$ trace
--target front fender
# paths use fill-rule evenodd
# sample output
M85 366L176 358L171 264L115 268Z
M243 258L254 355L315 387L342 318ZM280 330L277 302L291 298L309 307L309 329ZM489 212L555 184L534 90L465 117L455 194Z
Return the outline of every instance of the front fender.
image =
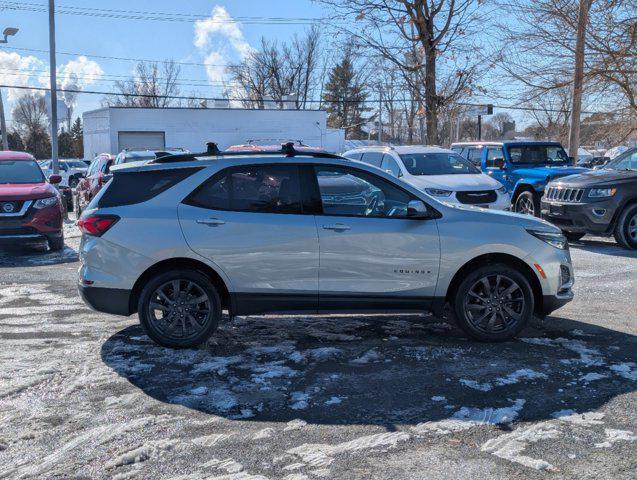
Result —
M514 198L522 191L531 189L533 191L542 193L547 182L543 179L533 178L529 178L527 177L518 179L513 190L512 198Z

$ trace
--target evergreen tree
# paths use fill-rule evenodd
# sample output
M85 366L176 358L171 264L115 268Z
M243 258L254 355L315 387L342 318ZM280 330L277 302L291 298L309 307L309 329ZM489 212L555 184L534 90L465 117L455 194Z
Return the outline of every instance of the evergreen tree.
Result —
M80 117L77 117L73 124L70 132L72 136L73 140L73 158L83 158L83 128Z
M331 71L327 82L324 88L323 100L325 101L328 114L327 125L332 128L344 128L346 132L346 138L352 139L363 138L367 135L362 131L362 126L368 120L362 115L369 110L364 103L368 95L364 84L360 79L352 61L351 52L347 51L341 61Z
M24 151L24 144L20 135L17 131L12 131L8 133L8 142L9 150L14 151Z
M61 133L58 136L58 154L59 158L75 158L74 140L72 134L62 129Z

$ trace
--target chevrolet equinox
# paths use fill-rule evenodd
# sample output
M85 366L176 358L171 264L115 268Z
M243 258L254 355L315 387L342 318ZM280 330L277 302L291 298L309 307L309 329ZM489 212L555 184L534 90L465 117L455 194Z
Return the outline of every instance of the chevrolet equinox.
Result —
M533 315L544 316L572 299L573 273L567 241L559 229L542 220L525 215L446 204L378 168L325 153L297 151L289 143L276 152L220 151L211 143L206 154L176 154L141 165L113 167L113 179L90 203L77 223L83 233L80 251L79 291L86 303L98 311L122 315L137 313L144 329L155 342L168 347L190 347L204 342L216 329L225 308L230 316L268 313L387 312L431 312L441 314L446 306L458 325L472 338L485 341L509 340L521 331Z

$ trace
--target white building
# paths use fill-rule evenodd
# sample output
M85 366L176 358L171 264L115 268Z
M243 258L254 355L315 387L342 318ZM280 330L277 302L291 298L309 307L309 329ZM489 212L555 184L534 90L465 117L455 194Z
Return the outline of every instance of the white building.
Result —
M256 144L275 144L291 140L299 140L309 146L321 147L331 152L343 152L344 131L326 128L326 112L315 110L291 110L220 108L143 108L107 107L83 113L84 135L84 157L89 160L101 152L116 154L125 148L134 149L161 149L173 147L182 147L194 152L205 151L206 142L216 142L221 150L231 145L247 143L252 140Z

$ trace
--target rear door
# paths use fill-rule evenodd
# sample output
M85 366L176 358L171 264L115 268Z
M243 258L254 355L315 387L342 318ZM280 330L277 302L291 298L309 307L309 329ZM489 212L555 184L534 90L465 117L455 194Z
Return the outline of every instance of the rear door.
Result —
M407 217L407 204L416 197L385 179L355 168L325 165L315 167L316 183L322 206L322 214L316 216L320 246L319 303L320 310L341 310L350 308L376 310L384 309L424 310L428 308L435 293L439 267L440 253L438 230L435 219L413 219Z
M215 263L229 279L242 313L255 313L259 311L297 310L316 310L318 297L319 244L317 230L313 212L305 213L301 199L300 170L298 166L288 164L266 165L261 164L231 167L215 174L192 193L179 207L179 219L187 242L192 250Z

